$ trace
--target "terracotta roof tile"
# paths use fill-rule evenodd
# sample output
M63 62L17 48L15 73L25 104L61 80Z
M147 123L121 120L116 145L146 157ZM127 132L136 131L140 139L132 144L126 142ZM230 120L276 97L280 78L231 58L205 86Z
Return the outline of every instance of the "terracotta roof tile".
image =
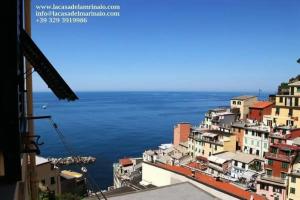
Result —
M195 172L195 179L199 182L212 187L218 190L231 195L236 196L239 198L244 199L251 199L251 195L253 195L253 199L251 200L265 200L266 198L257 194L246 191L238 187L233 185L228 182L220 181L218 181L214 178L204 174L197 172ZM175 172L179 173L186 176L192 176L192 171L189 169L184 167L178 166L174 166L163 164L155 164L158 166L165 169Z
M124 166L132 165L134 163L130 160L132 159L126 158L121 159L119 161L119 165L120 163L123 167Z
M273 103L274 102L264 101L258 101L251 106L249 107L252 108L259 108L260 109L268 107L272 105Z

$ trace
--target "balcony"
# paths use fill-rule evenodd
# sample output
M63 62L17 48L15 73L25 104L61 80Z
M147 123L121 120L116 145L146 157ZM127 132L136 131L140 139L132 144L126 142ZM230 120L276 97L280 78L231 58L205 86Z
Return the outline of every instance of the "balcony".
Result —
M262 177L261 175L261 180L269 181L274 182L280 184L284 184L282 185L286 184L287 180L287 178L274 177L274 176L263 175Z
M277 154L269 152L266 152L265 154L265 158L269 159L267 158L278 160L287 162L291 162L292 161L294 156L289 156L281 154Z
M215 144L223 146L223 141L214 140L208 139L204 137L195 137L194 139L198 141L202 141L208 143Z

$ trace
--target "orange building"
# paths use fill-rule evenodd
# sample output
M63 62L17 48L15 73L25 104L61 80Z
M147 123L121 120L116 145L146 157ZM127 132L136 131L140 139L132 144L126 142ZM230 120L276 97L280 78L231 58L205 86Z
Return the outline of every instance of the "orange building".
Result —
M191 129L192 127L190 123L184 122L182 122L175 125L174 130L173 144L175 145L179 145L179 143L186 142L188 141L189 133L190 135Z
M253 104L253 105L249 107L249 113L248 118L254 120L256 120L260 122L263 121L263 116L266 115L270 115L272 111L273 106L274 108L274 104L273 102L265 101L257 101L257 102Z

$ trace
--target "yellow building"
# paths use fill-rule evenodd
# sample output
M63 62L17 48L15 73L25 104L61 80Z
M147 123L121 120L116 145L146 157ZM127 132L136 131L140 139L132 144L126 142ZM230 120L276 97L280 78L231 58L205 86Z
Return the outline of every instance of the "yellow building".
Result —
M246 96L240 96L232 98L230 104L231 109L235 112L239 113L240 117L240 119L244 119L248 118L249 111L249 107L255 103L256 101L257 103L257 97L255 96L248 96L244 95Z
M229 132L222 130L206 130L196 129L191 132L191 133L189 137L188 144L188 149L189 155L195 158L198 156L202 156L207 158L213 154L225 151L235 152L236 148L236 135L233 134Z
M57 195L61 194L61 189L60 174L59 169L55 166L49 161L45 158L38 156L36 156L36 168L37 180L39 184L39 189L44 192L49 191L51 191L55 193L55 195Z
M296 81L296 82L288 84L289 88L289 94L287 95L276 95L275 102L275 106L276 107L272 108L272 112L271 115L268 115L264 116L264 122L269 125L272 126L291 126L295 127L300 128L300 81Z
M289 174L288 179L288 192L287 190L288 195L286 196L288 196L287 200L300 200L300 167L300 163L296 163L298 164L294 164L293 168L295 169Z

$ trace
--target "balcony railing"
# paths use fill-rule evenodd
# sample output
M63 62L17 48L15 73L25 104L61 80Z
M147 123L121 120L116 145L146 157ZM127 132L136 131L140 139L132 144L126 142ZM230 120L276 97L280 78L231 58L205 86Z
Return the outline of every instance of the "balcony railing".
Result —
M272 176L264 175L260 177L262 178L260 179L265 180L278 183L281 184L286 184L287 182L287 178L273 177L275 176Z
M289 156L285 155L272 153L270 152L266 152L265 155L266 158L269 158L283 161L290 162L292 161L293 157L294 156Z
M207 139L204 137L194 137L194 139L198 141L202 141L205 142L219 145L223 145L224 142L223 141L213 140Z

